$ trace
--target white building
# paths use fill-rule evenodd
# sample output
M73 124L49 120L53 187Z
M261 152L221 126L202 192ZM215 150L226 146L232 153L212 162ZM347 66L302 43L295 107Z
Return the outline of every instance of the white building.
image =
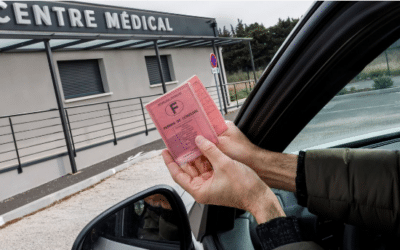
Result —
M217 38L215 19L172 14L100 5L56 2L14 1L0 3L0 201L75 171L79 170L160 138L143 105L168 90L174 88L193 75L197 75L208 89L218 105L217 89L210 65L210 53L216 53L221 58L220 47L250 39ZM217 78L222 84L226 83L223 64ZM223 90L222 96L226 96L225 89L220 85L218 90Z

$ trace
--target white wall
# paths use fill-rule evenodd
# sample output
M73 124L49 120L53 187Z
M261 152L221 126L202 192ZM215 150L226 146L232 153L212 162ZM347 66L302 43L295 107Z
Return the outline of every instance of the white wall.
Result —
M29 112L57 107L55 96L47 60L45 53L36 52L34 53L6 53L0 54L0 116ZM107 80L110 90L114 95L93 99L86 101L81 101L65 105L68 106L81 105L90 103L110 101L144 95L148 95L162 93L162 87L150 88L148 76L144 56L156 55L153 50L149 49L145 50L92 51L62 52L53 52L54 60L103 59L106 69ZM180 83L173 85L168 85L168 89L172 89L188 78L195 74L199 76L205 86L215 83L210 69L209 56L212 51L212 48L183 48L181 49L160 49L160 54L171 56L176 79Z
M145 50L130 50L108 51L72 52L60 52L54 53L54 60L61 60L96 59L102 59L106 69L106 76L110 91L114 93L111 96L99 98L95 101L82 101L67 105L67 106L98 102L117 100L138 96L157 94L162 93L162 86L154 88L150 87L148 75L145 60L145 56L155 56L154 50L148 49ZM166 86L168 90L174 88L187 79L196 74L202 80L204 85L208 86L213 83L213 78L211 71L209 60L209 56L212 51L211 48L187 48L183 49L160 49L160 55L166 55L171 56L174 74L178 83Z
M44 53L17 53L0 55L0 116L57 108L56 101L46 56ZM112 95L69 103L65 103L65 107L118 100L128 98L162 93L162 87L151 88L149 82L144 56L155 55L154 50L147 50L91 51L67 52L54 52L54 60L101 59L104 65L103 79ZM71 172L68 157L63 157L23 168L23 174L17 174L17 170L0 174L0 201L65 175ZM167 86L168 90L172 89L193 75L197 74L205 86L216 85L210 68L209 56L212 51L212 48L184 48L182 49L160 49L160 54L171 56L174 74L178 82ZM158 131L151 131L148 136L143 134L119 141L117 145L110 143L77 153L76 161L79 170L160 138ZM61 131L62 127L57 125L58 119L15 125L15 131L20 131L38 128L55 124L56 126L42 130L41 129L17 134L17 140L54 131ZM18 147L25 147L42 142L62 138L62 133L19 142ZM58 116L57 111L38 115L25 116L13 118L13 123L21 123L38 119ZM41 150L65 145L65 141L61 140L56 142L36 147L21 150L21 155L27 155ZM23 162L59 152L64 152L66 147L23 158ZM9 133L8 119L0 119L0 134ZM105 104L68 111L72 113L80 111L89 111L99 108L106 108ZM86 140L112 131L108 130L82 136L81 138ZM104 140L113 139L112 135L97 140L81 143L81 147ZM0 145L0 152L11 150L15 147L11 144ZM15 157L15 153L11 152L6 155L0 155L0 162L6 159ZM0 169L16 164L16 160L0 164ZM0 143L13 140L11 135L0 137ZM87 128L72 133L89 133L95 128ZM88 114L76 115L73 119L78 119L92 117ZM117 134L121 136L137 131L131 130ZM84 121L80 125L90 124L90 121ZM120 114L119 118L124 118L124 114ZM139 125L142 118L138 117ZM136 110L134 114L142 113ZM132 105L137 104L137 99ZM121 125L121 130L126 127ZM116 121L114 125L120 125ZM126 107L127 111L131 107Z

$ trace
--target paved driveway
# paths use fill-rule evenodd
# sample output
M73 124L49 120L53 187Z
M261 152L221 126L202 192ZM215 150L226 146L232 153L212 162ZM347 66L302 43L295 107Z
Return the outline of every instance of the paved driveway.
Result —
M64 201L49 208L19 221L5 228L0 230L0 250L42 250L46 249L53 250L63 250L70 249L76 237L83 227L96 216L113 205L145 189L158 184L167 184L173 186L175 185L160 155L155 157L135 164L119 172L92 188L82 192Z

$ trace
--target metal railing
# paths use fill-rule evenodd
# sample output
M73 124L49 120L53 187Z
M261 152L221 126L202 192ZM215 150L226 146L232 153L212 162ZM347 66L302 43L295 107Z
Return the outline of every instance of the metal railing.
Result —
M230 99L232 101L236 101L236 105L238 109L242 104L239 105L239 100L247 98L250 93L254 87L254 80L248 80L244 81L231 83L227 83L226 85L229 93ZM238 93L240 91L244 94L243 98L239 98ZM233 86L233 90L231 87L229 86ZM243 87L244 84L244 89Z
M163 94L157 94L120 100L82 105L65 108L69 132L71 138L75 157L77 152L112 142L117 145L118 141L130 137L145 133L147 136L150 131L155 130L155 126L152 121L144 106L153 99ZM18 173L22 173L22 168L28 166L51 159L67 155L67 150L60 117L58 109L47 110L0 117L0 173L11 171L17 169Z
M245 99L250 93L254 87L255 84L253 79L244 81L231 83L223 84L221 85L226 89L227 89L231 103L230 102L231 105L227 107L228 111L230 109L237 108L241 107L243 103L239 103L239 100ZM210 87L206 87L210 95L216 102L218 107L221 111L222 113L222 104L218 102L218 95L217 91L220 91L220 88L215 86L208 86ZM245 93L245 96L242 98L240 98L240 92ZM236 102L236 105L232 105L233 103L232 102Z
M154 125L144 106L150 101L161 94L131 98L121 100L83 105L66 108L66 112L69 129L73 143L75 153L76 155L76 148L86 144L90 141L95 141L99 139L109 138L116 146L121 137L125 138L127 134L136 134L139 132L144 132L147 136L150 129L154 130Z
M0 164L13 162L16 164L10 169L17 169L20 174L22 171L22 164L24 160L50 151L58 150L65 147L65 143L59 143L64 141L64 137L58 138L60 134L63 135L60 118L57 109L50 109L47 110L0 117ZM4 171L2 168L0 171Z
M155 130L155 126L145 108L146 104L162 94L143 96L119 100L68 107L64 109L67 120L68 133L71 139L74 156L76 157L78 152L109 143L117 145L119 141L137 135L144 134L148 135L150 131ZM45 161L68 155L66 140L61 121L60 114L57 108L39 111L5 116L0 116L0 173L16 170L22 174L23 167L30 166ZM249 80L242 82L223 84L224 89L228 90L231 101L236 101L236 105L231 105L226 109L238 108L243 104L239 103L240 96L239 91L244 92L248 95L254 86ZM220 86L205 87L223 114L223 98L220 102L217 93L221 91Z
M215 86L208 86L210 87L206 87L206 88L210 95L212 99L213 99L221 113L223 113L223 107L222 103L220 103L221 94L217 93L220 91L220 88ZM220 98L217 96L220 95Z

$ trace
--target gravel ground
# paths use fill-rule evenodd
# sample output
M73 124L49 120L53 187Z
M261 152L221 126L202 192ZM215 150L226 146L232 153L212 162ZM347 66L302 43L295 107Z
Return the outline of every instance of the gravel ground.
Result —
M103 211L115 204L145 189L158 184L167 184L173 186L175 183L171 177L160 155L156 157L134 164L128 168L119 172L92 188L82 192L62 202L33 215L25 218L3 229L0 229L0 249L5 250L38 250L49 249L54 250L63 249L61 250L71 249L73 243L76 237L86 224Z

